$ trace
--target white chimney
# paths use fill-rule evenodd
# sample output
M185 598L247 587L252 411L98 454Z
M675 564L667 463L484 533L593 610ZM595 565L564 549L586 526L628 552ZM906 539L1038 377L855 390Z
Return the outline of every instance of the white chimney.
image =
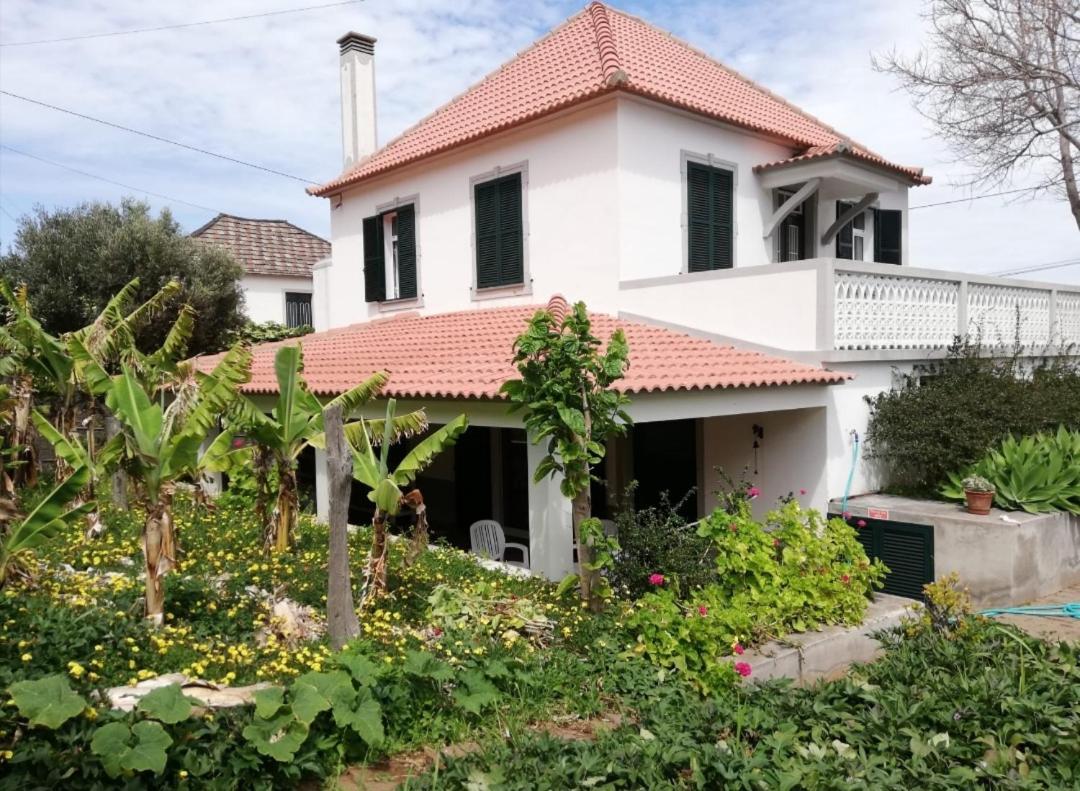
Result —
M342 125L344 168L348 169L364 158L373 154L376 149L376 128L374 50L375 38L350 31L338 40L340 51Z

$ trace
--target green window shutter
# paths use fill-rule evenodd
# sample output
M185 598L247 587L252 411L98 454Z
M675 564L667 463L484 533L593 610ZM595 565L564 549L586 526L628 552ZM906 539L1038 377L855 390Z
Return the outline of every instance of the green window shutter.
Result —
M733 175L731 171L710 167L696 163L687 162L687 239L688 271L697 272L723 268L730 268L733 264Z
M365 302L377 302L385 300L385 260L383 229L381 216L374 216L363 219L364 282L365 280Z
M412 205L397 208L398 274L399 298L403 299L416 298L418 293L416 257L415 211Z
M476 185L474 189L474 205L476 228L476 247L477 289L524 283L524 273L522 199L521 173L514 174Z
M902 260L901 242L902 232L902 213L898 210L883 210L879 209L874 211L874 261L881 263L900 265Z
M499 235L500 285L522 284L524 277L523 250L522 186L520 173L515 173L499 180Z
M853 232L851 223L849 222L840 229L836 236L836 258L853 260ZM836 201L836 212L838 217L852 205L844 201Z

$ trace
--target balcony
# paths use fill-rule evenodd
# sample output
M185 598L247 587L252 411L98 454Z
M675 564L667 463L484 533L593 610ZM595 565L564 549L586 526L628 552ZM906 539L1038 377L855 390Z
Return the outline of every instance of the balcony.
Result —
M945 271L822 258L620 283L620 313L689 328L734 342L834 359L911 358L948 347L958 334L979 338L986 348L1012 347L1017 340L1027 352L1058 354L1067 346L1080 347L1080 287Z

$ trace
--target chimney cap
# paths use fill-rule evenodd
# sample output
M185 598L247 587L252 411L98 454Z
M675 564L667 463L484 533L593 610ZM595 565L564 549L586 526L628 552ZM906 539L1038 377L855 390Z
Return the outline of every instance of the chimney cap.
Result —
M373 37L353 31L350 31L339 38L336 42L339 46L341 53L355 49L372 55L374 51L374 45L378 40Z

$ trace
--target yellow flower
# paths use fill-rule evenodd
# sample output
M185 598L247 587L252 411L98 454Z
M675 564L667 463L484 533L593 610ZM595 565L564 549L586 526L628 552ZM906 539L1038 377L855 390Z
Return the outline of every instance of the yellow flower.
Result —
M29 662L33 660L33 655L28 652L21 655L21 660L24 662Z
M84 716L88 719L92 721L97 719L98 715L98 711L93 707L87 707L84 711Z

